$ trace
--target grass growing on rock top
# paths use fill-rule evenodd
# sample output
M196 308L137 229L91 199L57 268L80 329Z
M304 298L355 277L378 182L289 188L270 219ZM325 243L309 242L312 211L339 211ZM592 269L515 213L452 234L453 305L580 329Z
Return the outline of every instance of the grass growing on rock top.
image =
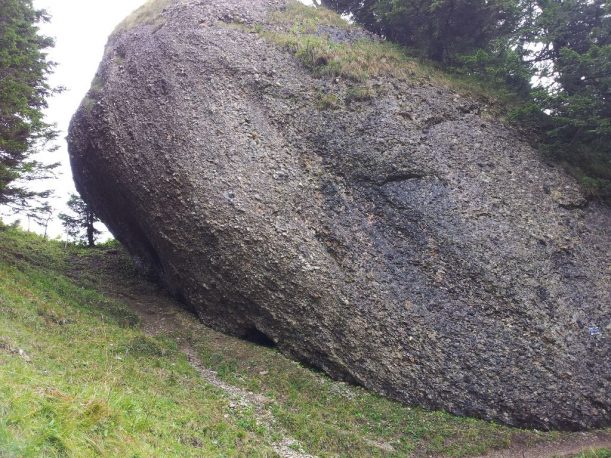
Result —
M496 114L505 114L522 102L500 87L493 87L475 79L441 70L436 64L417 57L409 49L385 40L368 37L361 27L350 23L334 12L324 7L309 7L295 0L290 0L285 8L271 13L267 25L258 25L251 30L277 46L291 53L316 75L323 77L340 77L359 84L371 79L390 77L419 84L432 84L438 87L444 87L462 94L482 101L491 106ZM345 41L333 40L328 28L346 31L359 32L363 37Z
M271 28L259 30L262 36L296 56L307 67L320 76L342 77L355 81L366 81L369 77L383 76L406 77L413 75L419 69L415 62L408 58L402 48L389 42L380 41L364 38L348 43L334 42L323 28L330 27L347 31L360 29L350 24L335 13L325 8L317 8L309 7L295 1L289 3L286 9L274 12L270 16Z
M271 14L272 23L279 24L285 24L295 18L292 24L294 31L301 33L315 33L321 26L325 26L348 30L356 28L351 23L343 18L335 12L325 7L309 7L296 0L290 0L287 4L286 8L276 11Z
M290 437L293 448L321 456L471 456L511 445L516 440L523 444L537 443L571 436L514 429L489 422L410 407L389 400L360 388L335 381L286 358L275 349L255 345L208 329L167 297L160 305L179 325L145 333L131 303L139 303L143 309L155 314L156 287L138 276L120 247L81 248L50 241L12 228L0 228L0 456L277 456L274 447L283 437ZM202 366L225 384L225 388L209 383L189 362L182 350L186 344L198 355ZM263 399L260 405L239 407L226 387Z
M149 0L129 15L117 26L113 32L115 34L129 30L134 27L142 24L159 25L163 23L162 14L163 10L174 2L175 4L184 0Z
M305 66L321 76L342 77L359 82L365 81L371 77L382 76L407 77L415 74L416 66L408 60L399 47L387 42L379 43L367 40L359 40L351 44L336 43L323 36L286 33L268 35L276 44L289 51L302 61Z

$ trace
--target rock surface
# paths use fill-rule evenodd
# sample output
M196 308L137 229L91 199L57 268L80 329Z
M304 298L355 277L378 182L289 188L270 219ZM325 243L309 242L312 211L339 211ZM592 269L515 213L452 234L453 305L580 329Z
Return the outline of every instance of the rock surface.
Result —
M478 103L449 89L406 79L379 78L377 97L322 110L319 93L336 94L340 100L353 83L316 76L291 56L253 32L230 23L265 23L270 12L285 6L285 0L201 0L170 3L154 20L143 20L116 32L110 40L92 90L73 119L68 141L77 188L143 268L154 274L208 324L223 331L275 345L288 355L321 368L332 376L360 384L401 401L514 424L548 428L581 429L610 423L609 322L609 210L586 204L574 182L561 171L543 163L517 133L481 113Z

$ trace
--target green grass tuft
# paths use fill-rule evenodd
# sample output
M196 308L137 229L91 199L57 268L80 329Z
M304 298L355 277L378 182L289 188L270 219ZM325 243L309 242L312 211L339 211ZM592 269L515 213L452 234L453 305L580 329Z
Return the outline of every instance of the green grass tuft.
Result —
M173 3L179 2L184 0L148 0L146 3L137 9L123 20L113 31L113 35L116 34L127 31L139 25L149 25L158 26L163 24L162 11Z
M599 449L594 449L580 453L574 456L574 458L611 458L611 449L609 448L603 448Z
M319 109L326 110L331 110L338 109L341 104L339 97L334 94L330 93L329 94L319 93L317 97L317 105Z
M349 44L343 43L335 43L327 37L290 31L286 33L270 32L262 32L262 36L291 53L318 76L327 77L342 77L355 82L363 82L373 77L390 76L401 78L415 77L420 69L414 62L408 58L399 46L386 42L378 42L366 39L362 39Z
M291 24L292 28L295 33L314 33L318 31L320 27L330 27L348 30L354 27L349 22L333 11L324 7L318 7L316 8L304 5L298 1L289 1L285 8L273 12L270 16L271 22L275 24Z

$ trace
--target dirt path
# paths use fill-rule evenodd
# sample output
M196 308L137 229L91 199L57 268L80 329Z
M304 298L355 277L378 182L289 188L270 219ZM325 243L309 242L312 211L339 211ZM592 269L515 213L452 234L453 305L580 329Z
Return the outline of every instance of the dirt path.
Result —
M598 449L605 448L611 449L611 437L609 434L597 433L579 433L579 435L574 435L567 439L561 439L558 441L533 447L523 446L516 444L505 450L496 451L479 458L568 458L573 457L581 453Z
M210 384L223 391L230 401L230 409L247 410L254 412L257 423L281 438L270 445L281 458L315 458L305 453L299 441L292 438L277 424L270 410L273 401L259 394L253 393L227 383L220 378L217 373L205 367L189 339L180 336L203 334L210 331L197 318L182 307L162 289L155 284L123 276L116 266L106 264L104 259L98 259L94 271L113 281L100 282L101 289L106 295L128 305L141 321L141 326L147 336L170 335L175 337L182 351L191 365L206 383ZM69 275L78 280L82 273L95 266L86 266L91 260L76 257Z
M188 340L184 339L178 342L181 349L185 354L190 364L200 375L204 381L223 391L231 401L230 405L231 409L249 409L253 411L258 424L279 435L281 439L271 444L274 451L280 456L286 458L313 458L313 456L305 453L300 443L291 437L277 424L270 410L273 401L262 395L251 392L224 382L217 373L205 367L199 357L195 348L189 344ZM178 335L187 329L192 332L197 332L198 328L204 326L191 314L181 308L170 298L159 303L156 298L142 302L140 297L137 299L123 295L119 298L127 303L140 318L145 333L152 336L165 334Z

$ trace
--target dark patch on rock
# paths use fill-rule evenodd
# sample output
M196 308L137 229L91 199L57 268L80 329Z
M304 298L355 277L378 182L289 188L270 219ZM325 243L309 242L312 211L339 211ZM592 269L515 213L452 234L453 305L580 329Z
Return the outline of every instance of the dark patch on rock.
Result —
M560 171L546 165L518 134L497 121L479 117L476 103L429 84L380 78L378 96L358 106L321 111L316 98L323 90L342 94L350 83L343 80L332 84L311 74L291 56L252 33L219 22L238 17L245 23L265 22L268 12L285 2L271 0L210 0L174 3L163 12L163 26L143 24L112 36L97 76L98 83L73 119L68 142L77 188L143 268L156 275L173 293L191 306L205 323L229 333L274 343L283 352L322 369L334 377L356 382L401 401L519 425L573 429L607 425L610 411L609 320L609 210L595 205L586 206L575 182Z

